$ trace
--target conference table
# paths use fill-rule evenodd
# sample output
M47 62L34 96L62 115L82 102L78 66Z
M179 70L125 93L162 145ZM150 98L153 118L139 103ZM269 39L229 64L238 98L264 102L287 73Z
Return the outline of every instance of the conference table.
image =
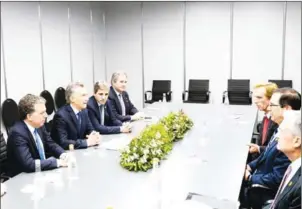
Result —
M77 166L70 168L61 168L53 170L28 174L22 173L6 182L7 192L1 199L1 208L6 209L104 209L108 208L121 209L174 208L187 198L189 193L195 193L200 195L193 195L192 200L199 201L217 209L233 209L238 208L238 198L244 173L248 150L247 144L250 143L257 116L257 110L254 106L213 104L155 103L146 107L142 111L153 118L133 122L133 130L130 134L102 135L102 142L99 146L81 150L76 150L72 153L76 156ZM154 123L160 118L166 115L171 111L177 111L181 109L195 122L193 128L185 134L184 139L174 143L173 149L166 159L162 161L156 175L152 169L146 172L130 172L120 166L120 151L111 147L122 147L128 143L148 125ZM161 198L162 204L158 205L158 197Z

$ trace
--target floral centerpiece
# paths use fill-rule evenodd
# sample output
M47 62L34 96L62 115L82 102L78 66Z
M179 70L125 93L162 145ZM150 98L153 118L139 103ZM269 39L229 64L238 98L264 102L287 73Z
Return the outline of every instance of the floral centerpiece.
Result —
M131 141L129 145L124 148L121 152L121 158L120 162L121 166L130 171L146 171L151 168L154 159L162 160L167 156L172 149L173 145L173 142L179 140L183 138L185 133L194 125L192 121L182 110L176 113L171 113L167 116L161 119L157 124L151 125L147 127L142 131L140 135L136 137Z

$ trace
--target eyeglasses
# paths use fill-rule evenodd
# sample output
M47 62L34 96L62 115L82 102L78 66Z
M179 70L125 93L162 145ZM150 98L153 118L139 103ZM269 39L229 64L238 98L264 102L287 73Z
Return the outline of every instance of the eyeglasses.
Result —
M279 106L281 105L279 105L270 103L269 106L271 107L276 106L274 107Z

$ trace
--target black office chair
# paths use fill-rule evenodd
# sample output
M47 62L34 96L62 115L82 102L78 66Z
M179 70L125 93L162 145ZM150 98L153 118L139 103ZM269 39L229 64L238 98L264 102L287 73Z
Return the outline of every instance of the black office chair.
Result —
M167 102L170 102L172 99L171 82L170 80L153 80L153 82L152 91L146 91L145 94L145 103L147 103L151 104L158 101L163 100L163 95L166 94L166 98ZM148 100L148 93L151 93L152 96L150 100Z
M190 79L189 82L189 90L184 91L182 97L184 103L208 103L209 101L210 96L209 85L209 80L200 80ZM186 93L188 93L188 98L186 101Z
M287 87L292 88L292 84L293 86L292 81L293 80L270 80L268 81L274 83L279 87L277 88L282 88Z
M44 98L46 101L46 111L48 115L50 115L55 111L55 107L54 100L52 96L49 91L45 90L41 92L40 96ZM46 121L45 126L48 132L50 132L52 127L52 120L48 121Z
M19 121L20 119L19 111L17 103L12 99L7 99L3 102L2 107L2 115L3 123L6 129L8 136L10 131L10 130L12 126L13 126L15 122Z
M236 105L251 105L252 103L252 93L250 90L250 80L246 79L229 79L228 82L228 90L224 92L223 93L223 99L222 101L224 104L226 97L228 97L229 104Z
M59 87L55 92L55 101L56 109L58 109L66 104L65 91L66 90L62 87Z
M1 136L0 141L0 173L1 171L0 178L1 182L3 182L9 179L8 175L7 174L8 170L7 157L7 147L6 142L4 138L3 134L1 131L0 138Z

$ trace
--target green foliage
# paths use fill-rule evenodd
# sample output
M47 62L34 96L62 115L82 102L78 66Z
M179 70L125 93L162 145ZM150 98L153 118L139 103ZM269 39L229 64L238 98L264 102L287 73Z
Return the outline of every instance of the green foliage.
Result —
M121 153L121 158L120 162L121 166L130 171L146 171L152 167L152 163L154 159L163 160L169 153L172 149L173 145L173 142L179 140L183 138L185 133L194 125L192 121L182 110L176 113L171 113L167 116L161 119L157 124L151 125L147 127L142 131L140 135L134 138L130 143L130 144L123 149Z

